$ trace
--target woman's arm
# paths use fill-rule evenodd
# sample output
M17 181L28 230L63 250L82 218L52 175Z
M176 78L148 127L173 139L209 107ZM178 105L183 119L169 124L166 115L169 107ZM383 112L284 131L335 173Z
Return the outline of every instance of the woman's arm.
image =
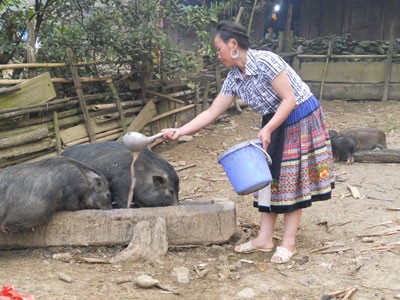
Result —
M196 132L208 125L212 123L215 119L224 113L232 104L235 99L235 96L227 96L220 93L215 99L210 107L206 110L202 112L197 116L189 122L177 129L164 129L165 134L164 137L169 140L176 140L181 136L191 134Z
M271 83L273 88L281 100L281 104L275 114L269 122L259 131L258 138L262 141L264 150L266 149L270 143L271 133L283 123L287 119L290 114L296 107L296 102L293 89L292 88L288 76L284 70L273 79Z

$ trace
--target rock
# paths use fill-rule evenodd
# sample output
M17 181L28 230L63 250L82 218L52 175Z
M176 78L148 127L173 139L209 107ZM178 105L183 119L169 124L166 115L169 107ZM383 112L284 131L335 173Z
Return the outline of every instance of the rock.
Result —
M255 297L255 293L253 289L251 288L246 288L242 290L237 294L238 299L239 298L244 299L251 299Z
M64 273L59 273L58 276L59 279L67 283L72 283L73 281L72 277L71 277L68 275Z
M176 277L179 284L188 284L190 280L190 272L188 268L184 267L176 267L173 269L173 273Z
M144 288L151 288L157 286L160 282L157 280L147 275L140 275L134 278L134 283L138 286Z
M184 135L184 136L179 137L177 141L179 142L177 143L191 142L189 141L193 140L193 136L188 135Z

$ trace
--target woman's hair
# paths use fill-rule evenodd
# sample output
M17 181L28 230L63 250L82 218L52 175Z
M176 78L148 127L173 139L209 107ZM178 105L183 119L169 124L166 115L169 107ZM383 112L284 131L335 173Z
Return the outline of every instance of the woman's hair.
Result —
M249 36L247 35L247 31L245 27L240 24L235 22L226 21L222 21L217 24L216 31L217 29L217 35L219 35L222 40L226 43L230 39L232 38L236 40L241 48L243 49L247 49L250 47Z

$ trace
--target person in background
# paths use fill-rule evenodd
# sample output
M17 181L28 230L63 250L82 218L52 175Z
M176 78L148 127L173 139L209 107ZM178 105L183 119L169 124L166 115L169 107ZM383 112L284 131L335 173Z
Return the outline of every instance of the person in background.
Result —
M267 32L264 37L265 40L275 40L277 37L276 32L275 34L274 29L271 25L269 28L268 26Z
M243 244L237 245L233 250L238 253L251 253L256 251L269 252L275 251L271 259L272 263L287 263L296 252L296 234L301 221L302 210L311 206L314 201L330 199L333 186L333 165L332 152L329 135L320 103L313 95L308 87L291 67L279 56L271 52L251 49L245 26L233 22L223 21L217 24L217 32L214 38L214 45L221 63L230 69L219 94L209 108L181 127L162 129L167 140L176 140L181 136L194 133L210 124L229 108L238 96L257 112L262 115L262 126L257 136L272 158L270 169L273 179L271 184L259 191L258 201L254 201L254 206L261 212L260 230L257 237ZM280 246L275 248L273 236L278 214L283 214L284 221L283 236Z

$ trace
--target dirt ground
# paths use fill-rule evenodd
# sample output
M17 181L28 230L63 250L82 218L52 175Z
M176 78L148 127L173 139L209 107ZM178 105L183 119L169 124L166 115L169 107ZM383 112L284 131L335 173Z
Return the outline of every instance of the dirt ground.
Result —
M283 300L302 299L400 299L400 238L400 182L398 178L400 164L357 163L350 165L335 162L336 186L331 200L317 203L303 211L302 223L298 233L297 253L291 263L283 265L270 264L271 253L235 254L232 249L237 242L245 240L256 234L260 214L253 208L251 195L241 196L236 195L217 160L217 156L226 149L246 140L256 138L260 117L245 109L242 114L233 115L210 126L195 135L192 141L183 143L170 143L157 146L154 150L176 167L193 166L178 172L181 184L180 199L184 201L230 199L236 203L237 232L227 244L180 248L170 248L166 255L153 262L124 262L116 264L84 263L75 260L63 261L55 258L54 254L66 253L107 260L123 249L122 247L25 249L0 251L0 285L13 285L19 292L34 295L35 299L86 299L90 300L127 299L275 299ZM400 149L400 102L366 102L322 101L329 128L338 130L354 126L367 126L383 129L386 133L389 148ZM156 287L147 289L137 287L133 282L133 278L144 273L166 285L175 288L172 293ZM185 267L190 271L189 282L184 284L178 282L174 271L175 267ZM276 240L278 245L282 227L281 217L277 223ZM360 198L353 197L348 186L355 187L360 194Z

